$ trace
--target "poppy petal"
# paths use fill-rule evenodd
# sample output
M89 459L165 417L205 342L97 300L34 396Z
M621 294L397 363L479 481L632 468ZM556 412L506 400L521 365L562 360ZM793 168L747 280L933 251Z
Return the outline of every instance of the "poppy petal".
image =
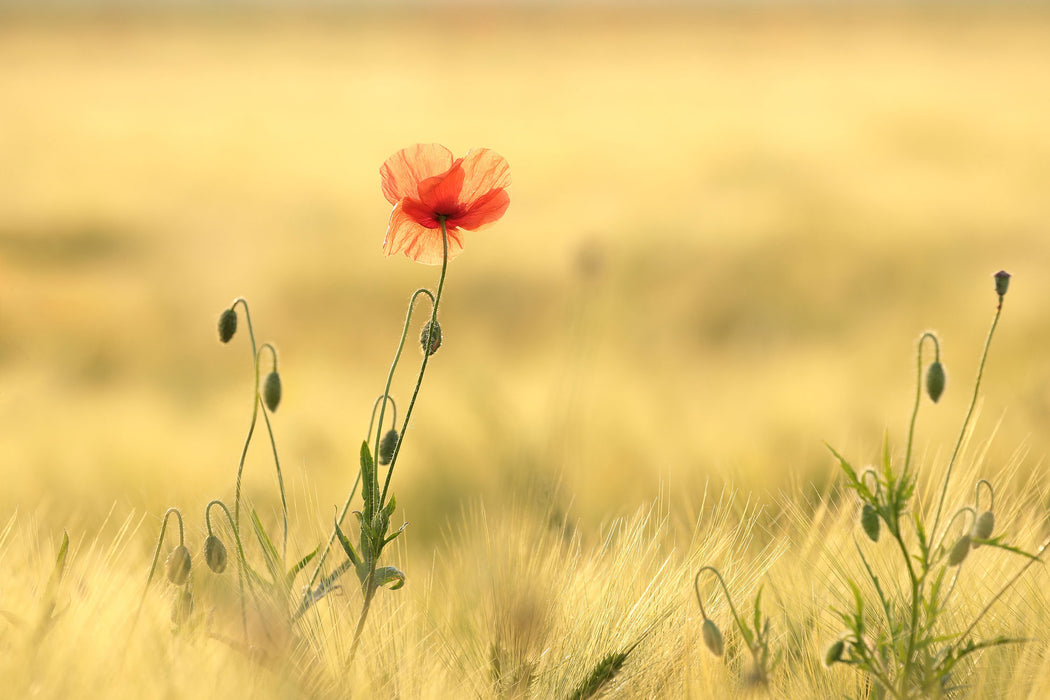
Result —
M510 186L511 180L509 165L503 157L491 149L483 148L469 151L462 160L462 167L466 175L459 201L469 206L478 198L484 196L496 189L504 189Z
M473 231L483 227L501 218L509 206L510 202L509 194L504 189L496 189L482 196L473 202L463 215L449 221L450 225Z
M442 263L443 255L443 246L440 228L428 229L417 222L405 212L402 204L398 203L392 211L383 247L384 253L388 256L402 253L411 259L424 264L437 265ZM453 260L463 249L463 240L459 231L448 230L448 259Z
M424 180L447 172L453 164L454 157L451 151L438 144L417 144L399 151L387 159L380 170L383 194L391 204L396 204L406 196L417 196L418 186Z

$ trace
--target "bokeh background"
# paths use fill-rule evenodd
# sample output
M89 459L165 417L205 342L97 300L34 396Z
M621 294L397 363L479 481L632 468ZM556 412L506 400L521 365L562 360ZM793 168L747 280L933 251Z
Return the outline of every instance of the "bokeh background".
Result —
M504 154L513 168L512 206L501 223L467 238L467 251L451 265L441 317L446 342L430 367L393 486L415 547L429 548L471 503L497 510L523 500L545 501L587 524L632 511L662 495L676 508L695 509L705 493L732 487L761 503L822 488L836 471L824 441L862 461L875 456L885 430L901 446L915 387L914 340L928 327L939 331L950 383L941 404L920 414L918 448L927 464L945 461L956 435L995 302L991 274L1003 268L1015 275L988 369L976 436L990 441L988 464L1020 459L1022 474L1044 469L1050 441L1050 11L1036 7L925 5L479 6L140 6L6 5L0 15L0 523L16 512L32 517L49 538L63 527L96 529L134 512L155 521L169 504L193 513L212 497L232 497L235 468L250 415L252 380L247 338L219 345L217 315L236 296L248 297L258 339L276 344L286 394L274 421L300 547L311 548L354 479L357 451L395 346L410 292L436 283L438 270L380 254L389 208L379 189L378 168L389 154L414 142L441 142L458 153L483 145ZM249 453L247 492L272 523L279 506L265 441ZM418 356L413 347L394 386L405 405Z

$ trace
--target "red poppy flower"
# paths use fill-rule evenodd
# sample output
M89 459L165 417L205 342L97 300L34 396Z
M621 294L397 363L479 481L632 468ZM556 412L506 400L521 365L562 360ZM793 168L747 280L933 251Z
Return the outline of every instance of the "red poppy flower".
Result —
M386 256L402 253L413 260L426 264L441 264L443 260L442 218L448 235L448 260L455 258L463 249L462 230L475 231L499 219L509 207L509 196L505 189L511 184L509 166L503 157L488 149L471 150L463 157L456 160L448 149L438 144L418 144L402 150L387 159L380 171L384 196L394 206L383 245Z

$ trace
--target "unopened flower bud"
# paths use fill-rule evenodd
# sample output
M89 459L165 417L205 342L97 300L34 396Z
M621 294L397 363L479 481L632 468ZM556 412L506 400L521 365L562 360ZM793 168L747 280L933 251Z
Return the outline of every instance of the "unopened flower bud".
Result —
M386 465L390 463L392 459L399 440L399 432L395 429L390 429L383 437L380 442L379 449L379 465Z
M944 367L939 361L935 361L930 366L927 372L926 379L926 386L927 394L934 403L938 401L944 390L946 382L946 377Z
M192 614L194 606L193 595L188 587L179 592L173 602L171 617L172 622L177 625L181 625L188 621Z
M1004 271L1000 271L994 274L996 292L1001 298L1005 295L1008 289L1011 275Z
M227 565L228 557L226 548L222 541L214 535L209 535L206 539L204 545L204 557L208 566L214 573L219 574L223 573Z
M172 584L180 586L186 583L191 569L191 555L188 549L183 545L178 545L169 555L166 564L166 571L167 577Z
M275 369L269 373L265 380L263 394L264 403L271 412L275 411L281 401L282 393L281 379Z
M717 626L710 618L704 620L702 628L702 636L704 643L711 652L717 656L723 656L724 648L723 638L720 631Z
M985 540L990 539L994 531L995 521L994 513L989 510L981 513L975 521L970 534L971 539L978 540ZM976 542L972 546L977 547Z
M442 331L439 323L436 321L428 321L423 327L420 337L420 343L426 355L433 355L441 345L442 341ZM429 349L428 346L428 337L429 339Z
M949 555L948 562L948 566L958 566L963 562L969 553L971 546L971 539L968 534L964 534L954 545Z
M876 508L871 503L865 503L862 509L861 516L861 524L864 531L871 541L877 542L880 534L880 519Z
M237 331L238 318L236 312L233 308L226 308L219 317L218 326L219 336L221 343L228 343Z
M841 660L845 647L845 641L842 639L838 639L826 648L823 661L825 667L829 667Z

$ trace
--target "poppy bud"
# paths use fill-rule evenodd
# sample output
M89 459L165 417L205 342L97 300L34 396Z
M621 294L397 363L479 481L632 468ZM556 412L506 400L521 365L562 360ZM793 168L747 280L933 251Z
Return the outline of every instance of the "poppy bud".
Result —
M209 535L206 539L204 545L204 554L205 560L208 566L215 574L222 574L226 567L228 559L227 551L225 546L219 538L214 535Z
M379 447L379 465L386 465L390 463L399 440L399 432L395 429L391 429L382 437Z
M969 535L965 533L954 545L949 555L948 562L948 566L959 566L965 559L969 552L971 544L971 539Z
M875 507L869 503L865 503L862 509L861 516L861 524L864 531L872 542L877 542L880 534L880 520L879 515Z
M177 625L181 625L188 621L193 611L194 606L193 595L188 587L180 591L173 602L171 617L172 622Z
M1011 275L1004 271L1000 271L994 274L996 293L1002 298L1007 292Z
M707 618L703 621L702 632L702 636L704 643L711 652L717 656L722 656L724 651L724 645L722 636L716 624L711 619Z
M267 377L264 384L263 397L265 405L271 412L275 411L279 404L282 396L282 389L280 377L276 371L271 371Z
M433 355L441 345L442 341L442 332L439 323L436 321L428 321L423 327L420 337L420 343L423 350L426 355ZM428 347L428 336L429 338L429 350Z
M929 396L934 403L938 401L944 390L946 381L945 371L943 365L938 361L934 361L929 368L926 377L926 389Z
M995 521L994 513L989 510L981 513L975 521L970 534L971 539L984 540L990 539L994 531ZM975 542L972 546L976 547L978 546Z
M172 584L180 586L186 583L191 569L191 556L189 550L183 545L179 545L170 553L166 563L166 571L167 577Z
M238 318L236 312L233 308L226 308L219 317L218 326L219 336L221 343L228 343L232 338L236 332L237 328Z
M829 667L841 660L845 647L845 643L843 639L839 639L829 645L825 652L823 662L825 667Z

